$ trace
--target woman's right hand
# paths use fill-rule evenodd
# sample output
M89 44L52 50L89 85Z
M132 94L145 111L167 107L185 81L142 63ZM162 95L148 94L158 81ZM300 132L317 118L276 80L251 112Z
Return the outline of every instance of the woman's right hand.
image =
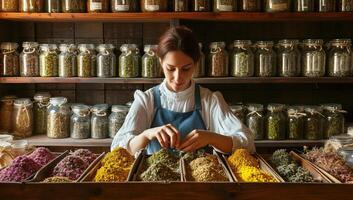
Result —
M153 128L148 131L148 133L146 136L150 141L156 138L160 144L163 148L175 148L179 147L180 143L180 133L172 124L169 124Z

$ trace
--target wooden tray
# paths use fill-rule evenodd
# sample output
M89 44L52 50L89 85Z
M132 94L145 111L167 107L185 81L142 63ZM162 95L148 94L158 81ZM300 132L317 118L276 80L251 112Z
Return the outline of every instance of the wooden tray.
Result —
M69 155L69 151L65 151L65 152L49 163L44 167L40 170L39 170L32 180L29 181L32 182L41 182L47 178L52 176L52 172L56 165L63 159L67 156ZM103 157L105 153L104 152L100 154L95 154L98 156L87 168L81 175L77 180L73 181L74 182L80 182L80 181L97 163Z
M258 154L256 153L252 155L252 156L257 159L259 163L260 169L271 175L277 182L285 182L283 178L278 174L277 173L265 160ZM245 181L238 180L233 171L228 161L228 156L222 154L223 161L227 167L232 177L238 182L243 182Z

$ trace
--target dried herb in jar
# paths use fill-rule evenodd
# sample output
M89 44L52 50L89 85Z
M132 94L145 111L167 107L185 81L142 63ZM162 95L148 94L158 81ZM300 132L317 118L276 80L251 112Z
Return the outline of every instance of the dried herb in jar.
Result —
M166 0L141 0L141 8L142 12L163 12L167 11L168 5Z
M58 76L58 61L57 46L54 44L44 44L40 45L41 52L39 58L40 77L53 77Z
M339 135L344 133L344 126L345 122L344 113L346 113L346 111L342 110L342 105L338 104L324 104L322 106L324 110L325 120L325 124L324 129L325 127L324 134L324 138L326 139L331 137L332 136Z
M82 139L89 138L90 136L90 125L91 127L90 120L90 115L89 106L83 105L76 105L72 107L72 110L74 114L71 116L70 131L70 137L73 138L78 139Z
M195 12L207 12L211 11L211 0L192 0L192 11Z
M23 46L23 50L21 54L20 55L20 75L26 77L34 77L39 76L39 62L38 47L38 43L34 42L25 42L21 45Z
M353 11L353 0L338 0L338 11L345 12L349 12Z
M208 59L208 65L209 63L208 70L208 76L215 77L229 76L228 75L228 54L226 50L225 49L225 43L223 42L214 42L210 44L210 53Z
M322 139L323 135L322 130L323 132L323 119L324 115L321 113L322 111L319 107L315 106L307 106L309 107L305 107L306 116L304 124L304 127L305 139L312 140Z
M14 109L12 122L13 124L13 134L15 138L23 138L28 137L32 135L33 125L33 105L30 99L16 99L14 103Z
M109 10L109 0L87 0L87 12L90 13L97 13L108 12Z
M44 7L44 12L53 13L60 13L61 11L61 7L60 0L45 0Z
M261 0L240 0L240 4L239 7L240 11L247 12L257 12L261 11Z
M58 57L59 61L58 63L59 67L59 77L73 77L77 75L77 59L75 51L76 51L76 46L73 44L61 44L59 47L59 48L61 52Z
M93 138L100 139L107 138L108 134L108 116L107 112L108 106L107 104L100 104L93 106L93 107L91 111L92 112L91 121L91 137Z
M237 10L236 3L238 3L234 0L214 0L213 7L213 11L216 12L228 12Z
M237 77L246 77L253 76L254 74L254 55L250 47L251 45L251 41L247 40L237 40L233 42L233 47L232 51L230 55L230 59L231 75Z
M174 0L174 11L177 12L188 12L189 10L189 0Z
M16 98L16 96L5 96L1 99L0 114L0 132L5 133L11 133L12 131L12 124L13 108L14 102Z
M264 5L265 3L265 11L268 12L283 12L290 11L291 2L288 0L265 0Z
M77 71L78 77L89 77L93 76L95 69L96 57L93 52L94 46L93 44L80 44L78 47L80 51L79 55L77 57Z
M279 76L288 77L290 77L299 76L301 72L300 53L297 47L299 42L298 40L291 40L283 39L285 40L280 40L277 45L277 54L278 72Z
M111 11L114 12L136 12L138 11L139 1L133 0L111 0Z
M335 12L336 4L336 0L318 0L318 11L321 12Z
M43 12L44 8L44 1L42 0L19 0L19 11L22 12Z
M264 127L265 117L263 114L263 105L259 104L249 104L248 107L248 113L246 117L246 124L253 134L255 139L258 140L264 139L264 132L265 134Z
M19 76L19 55L17 51L18 44L17 43L13 43L5 42L3 43L1 43L1 56L0 65L1 69L0 72L0 76Z
M84 0L61 0L61 9L63 13L77 13L86 12L86 1Z
M112 112L110 116L109 117L109 135L112 139L113 138L122 126L125 120L127 114L129 110L130 109L126 106L113 105L112 108Z
M288 126L287 131L288 139L303 139L304 123L305 118L306 114L304 112L304 108L300 107L291 107L287 109L288 117Z
M120 47L120 49L122 53L119 57L119 77L130 78L139 76L139 72L140 58L139 50L135 44L125 44Z
M46 134L47 128L47 108L49 104L50 94L48 93L38 93L34 95L34 109L33 114L34 112L34 133L39 135L42 134Z
M1 7L0 11L1 10L3 12L16 12L18 11L19 1L17 0L2 0Z
M47 136L50 138L64 138L69 137L70 112L69 108L68 108L66 103L67 99L63 97L53 97L55 98L50 98L50 104L47 111L48 112L47 119Z
M278 140L285 139L285 128L286 118L284 112L284 110L285 106L281 104L269 104L267 108L269 112L267 115L266 127L267 129L267 139L272 140Z
M145 45L144 49L145 53L142 58L142 77L151 78L161 77L160 76L160 71L162 70L160 64L159 60L155 52L157 48L157 45Z
M338 77L342 77L351 76L352 74L351 60L352 60L351 44L351 40L349 39L333 39L335 40L331 40L328 44L328 74L329 76Z
M97 51L100 53L97 56L97 77L115 77L116 75L116 57L113 51L114 47L112 44L101 44L97 47Z
M273 50L273 42L271 41L259 41L254 45L256 46L255 55L255 76L266 77L268 77L275 76L277 72L276 63L276 54Z

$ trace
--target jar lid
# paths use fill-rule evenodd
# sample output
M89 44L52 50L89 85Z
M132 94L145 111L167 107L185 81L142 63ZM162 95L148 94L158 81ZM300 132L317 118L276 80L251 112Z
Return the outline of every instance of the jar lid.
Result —
M339 142L344 145L345 144L349 144L353 143L353 137L349 135L345 134L340 134L342 135L337 135L329 137L329 140L335 141Z
M0 141L8 142L12 142L13 140L13 135L4 134L0 134Z
M78 47L79 50L82 51L90 50L94 50L95 47L94 44L79 44Z
M258 112L263 111L263 105L261 104L249 104L248 103L247 108L250 112Z
M3 97L2 96L1 101L4 101L15 100L17 97L13 95L7 95Z
M28 144L28 141L26 140L14 140L12 143L12 148L19 149L23 149L27 148Z
M272 104L268 104L267 109L268 110L273 112L274 111L281 111L285 109L287 107L283 104L271 103Z
M231 106L230 107L231 111L234 112L243 111L243 106L241 105L233 105Z
M305 106L304 110L306 111L304 112L310 112L308 113L317 112L322 112L322 107L313 105L308 105L310 106Z
M288 114L292 114L300 112L303 112L304 111L304 107L300 106L291 106L287 107L287 110Z
M226 44L225 42L221 41L217 42L211 42L209 46L211 48L225 48Z
M50 104L54 105L55 106L59 106L64 104L67 103L67 98L65 97L54 97L50 98Z
M1 44L1 49L4 50L9 50L7 51L16 50L18 47L18 43L4 42L2 43Z
M88 114L90 110L90 107L86 105L82 104L79 104L71 106L72 111L77 114L79 115L84 114Z
M278 41L278 45L285 46L290 45L294 45L294 46L299 44L299 40L293 39L283 39Z
M36 93L34 96L34 100L37 101L45 101L49 100L51 96L49 92L38 92L40 93Z
M130 51L128 50L133 51L137 50L137 52L139 52L138 45L136 44L123 44L122 46L121 44L120 50L123 52Z
M14 102L14 105L17 106L30 106L32 105L32 101L28 98L18 98L20 99L16 99Z
M251 40L235 40L234 39L233 44L234 47L242 46L246 45L244 46L251 46L252 44Z
M96 51L114 50L113 49L115 48L113 44L99 44L96 49L98 50Z
M23 48L37 48L38 47L38 43L36 42L23 42L22 45Z
M329 44L334 45L351 45L352 41L353 40L349 39L345 38L346 39L334 39L329 42Z
M91 111L95 113L106 112L109 107L109 105L107 104L96 104L98 105L94 105L91 110Z
M126 112L126 114L129 110L129 107L125 105L112 105L112 109L111 107L112 112Z
M257 41L255 44L255 46L262 48L267 47L273 47L274 43L273 41Z
M152 50L152 51L156 51L158 47L158 45L145 45L144 48L144 52L146 52L146 53Z
M70 50L73 51L77 49L77 46L74 44L60 44L59 47L60 51L66 51Z
M307 40L303 40L303 44L308 45L315 45L319 46L323 45L323 40L321 39L305 39Z
M40 44L40 50L43 51L53 50L57 50L57 45L55 44Z
M323 104L321 105L324 110L332 111L341 110L342 110L342 106L341 104L337 104L334 103L330 104Z

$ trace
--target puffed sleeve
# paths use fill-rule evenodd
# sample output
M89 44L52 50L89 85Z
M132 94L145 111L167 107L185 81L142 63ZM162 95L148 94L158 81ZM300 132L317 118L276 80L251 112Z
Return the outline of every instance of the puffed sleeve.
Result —
M153 115L153 97L150 90L145 92L138 90L134 93L134 100L128 113L122 126L119 130L115 136L111 145L111 151L116 147L122 147L129 150L129 144L130 140L150 127Z
M210 104L210 110L209 114L210 124L210 130L220 134L232 137L233 142L232 153L237 149L242 148L246 149L251 153L255 152L254 138L250 130L238 119L235 116L231 111L228 105L225 101L221 93L219 92L215 92L211 95Z

